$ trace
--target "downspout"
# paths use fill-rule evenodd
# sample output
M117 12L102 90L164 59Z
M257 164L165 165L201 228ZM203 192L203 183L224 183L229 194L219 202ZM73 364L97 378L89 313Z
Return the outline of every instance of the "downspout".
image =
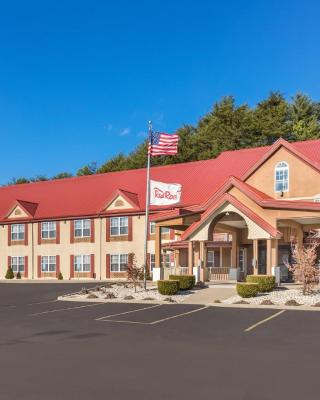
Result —
M99 266L99 278L101 282L102 276L102 218L100 215L99 219L100 223L99 241L99 251L100 255Z
M31 236L31 254L32 270L32 279L34 279L34 225L32 221L31 225L32 229Z

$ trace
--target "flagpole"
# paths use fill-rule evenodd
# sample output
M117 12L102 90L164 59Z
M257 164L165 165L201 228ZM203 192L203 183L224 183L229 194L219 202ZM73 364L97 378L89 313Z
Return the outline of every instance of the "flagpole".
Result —
M148 126L148 150L147 167L146 190L146 195L145 218L145 227L144 250L144 288L146 291L146 287L147 283L146 281L147 275L147 267L148 259L147 261L148 241L149 219L150 194L150 171L151 157L149 149L149 145L151 142L152 125L152 121L149 121Z

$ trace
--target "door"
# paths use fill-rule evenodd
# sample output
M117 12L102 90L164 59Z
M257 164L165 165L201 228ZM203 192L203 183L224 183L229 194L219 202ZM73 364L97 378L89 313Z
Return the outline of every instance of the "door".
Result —
M266 257L266 244L259 243L258 252L258 274L266 274L266 266L267 262Z
M247 272L247 249L245 248L240 248L239 251L239 267L240 273L242 276L242 278L246 276Z

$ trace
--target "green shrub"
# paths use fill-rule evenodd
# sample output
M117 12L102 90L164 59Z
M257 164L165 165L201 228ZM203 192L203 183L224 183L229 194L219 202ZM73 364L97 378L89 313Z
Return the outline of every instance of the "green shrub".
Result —
M63 276L61 272L59 272L58 276L58 280L63 280Z
M238 295L244 298L255 297L256 297L257 294L259 290L258 289L258 284L256 283L237 283L236 287Z
M21 274L19 270L16 275L16 279L21 279Z
M12 268L10 267L8 267L5 277L7 279L12 279L14 278L14 274Z
M259 292L271 292L275 287L276 282L275 280L275 276L267 275L248 275L246 278L246 282L251 283L257 283Z
M159 293L163 295L176 295L179 290L179 281L177 280L159 280L157 283Z
M191 275L169 275L169 280L175 280L179 281L179 289L182 290L189 290L193 288L195 284L195 276Z

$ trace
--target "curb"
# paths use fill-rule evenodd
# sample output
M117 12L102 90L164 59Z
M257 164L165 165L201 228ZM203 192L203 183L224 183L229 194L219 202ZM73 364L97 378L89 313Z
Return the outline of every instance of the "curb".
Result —
M68 296L59 296L56 300L63 301L77 302L100 303L116 303L120 304L124 303L135 304L155 304L178 305L183 305L206 306L222 308L229 308L252 309L270 309L281 310L304 311L311 311L315 312L320 311L320 307L308 306L303 305L299 306L272 305L241 304L212 303L191 303L177 302L173 303L164 301L156 300L136 300L138 299L130 300L104 299L87 299L71 298Z

